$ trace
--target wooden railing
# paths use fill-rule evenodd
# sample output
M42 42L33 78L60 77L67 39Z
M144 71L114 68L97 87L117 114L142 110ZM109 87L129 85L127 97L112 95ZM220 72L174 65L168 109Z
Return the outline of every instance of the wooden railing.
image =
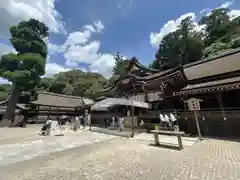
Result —
M239 119L240 121L240 109L235 109L225 108L223 111L219 109L204 109L198 112L198 117L203 119L203 120L207 119L218 120L237 119ZM159 118L159 113L166 114L172 113L174 112L169 110L166 110L162 111L149 111L141 115L140 117L145 118L143 117L151 119L154 118ZM182 111L177 111L177 113L178 117L186 119L193 118L194 118L194 113L191 111L185 110L187 111L180 110Z

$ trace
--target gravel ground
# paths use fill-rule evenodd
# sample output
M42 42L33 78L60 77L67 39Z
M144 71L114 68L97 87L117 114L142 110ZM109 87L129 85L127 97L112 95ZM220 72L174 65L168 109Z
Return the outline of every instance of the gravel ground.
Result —
M6 166L0 168L0 180L75 180L125 180L189 180L193 179L202 180L236 180L240 179L240 143L220 140L214 140L208 139L187 147L182 151L171 150L149 146L146 142L124 138L118 138L116 139L107 141L65 151L54 154L50 156L46 156L38 157L34 159Z
M31 136L27 138L17 139L16 138L9 140L8 138L7 141L0 140L0 167L22 161L32 159L39 156L48 155L52 153L60 152L69 149L85 146L96 143L105 141L116 138L116 136L114 136L103 134L86 131L79 131L77 132L69 132L62 136Z

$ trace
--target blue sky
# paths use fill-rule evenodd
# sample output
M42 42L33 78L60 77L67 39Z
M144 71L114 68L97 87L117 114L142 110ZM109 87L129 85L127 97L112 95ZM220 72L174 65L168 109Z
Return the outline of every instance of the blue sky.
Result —
M189 15L197 22L201 16L207 13L211 10L221 6L232 8L231 14L240 15L240 1L212 0L203 0L199 1L187 0L169 0L165 1L157 0L70 0L44 0L40 1L36 0L2 0L0 3L0 20L1 24L0 31L0 55L7 52L12 51L11 47L8 41L9 37L7 30L8 26L15 24L20 21L32 17L40 20L46 23L50 28L51 33L48 40L49 48L49 53L48 62L46 68L46 76L51 76L56 73L69 70L74 68L86 71L100 72L106 77L110 77L112 67L115 63L111 56L118 52L127 57L136 56L142 63L147 65L151 63L154 58L155 53L162 36L171 31L175 30L181 19Z

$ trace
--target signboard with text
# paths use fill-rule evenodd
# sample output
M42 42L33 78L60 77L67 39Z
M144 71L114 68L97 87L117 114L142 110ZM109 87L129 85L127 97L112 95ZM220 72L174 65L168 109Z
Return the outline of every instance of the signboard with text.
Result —
M188 104L189 110L192 111L199 111L200 109L200 103L202 100L201 99L191 98L185 102L189 103Z

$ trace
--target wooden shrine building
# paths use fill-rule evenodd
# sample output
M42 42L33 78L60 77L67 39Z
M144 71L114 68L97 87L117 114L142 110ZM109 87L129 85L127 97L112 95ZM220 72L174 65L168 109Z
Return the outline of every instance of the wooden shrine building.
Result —
M33 121L45 121L49 118L54 119L58 119L61 115L72 116L83 114L85 109L88 109L94 103L93 100L81 97L75 96L66 95L58 94L47 92L39 92L38 95L38 99L35 101L31 101L31 105L33 108L33 110L29 112L29 115L35 116L37 118Z
M194 97L202 99L201 107L201 111L198 112L202 134L208 136L240 137L240 100L240 48L232 51L213 57L164 71L148 68L142 65L137 61L134 58L129 65L127 75L118 79L113 86L104 91L109 91L116 88L118 92L118 97L125 97L140 101L148 102L152 104L152 110L142 114L142 119L158 119L159 110L161 113L177 111L179 116L180 129L192 134L196 133L196 128L193 113L188 111L188 107L184 100Z
M15 110L12 118L12 122L11 126L17 125L18 123L22 121L24 117L28 112L30 109L31 111L31 107L27 107L29 106L26 104L22 104L18 103L16 104L16 108ZM7 107L8 100L6 100L1 102L0 103L0 121L1 121L3 117Z

